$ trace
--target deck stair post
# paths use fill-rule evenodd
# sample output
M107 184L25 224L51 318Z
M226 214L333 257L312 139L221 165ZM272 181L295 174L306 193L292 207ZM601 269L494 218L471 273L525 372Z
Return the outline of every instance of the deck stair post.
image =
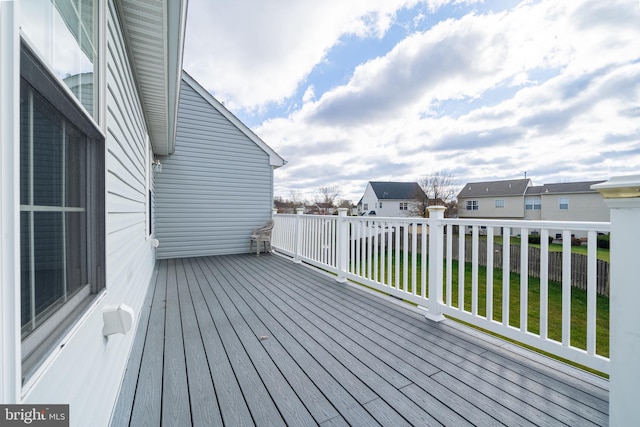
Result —
M429 232L429 246L428 250L429 258L428 295L427 313L426 317L434 321L441 321L445 319L441 309L443 304L443 287L444 237L444 227L441 221L444 217L444 213L446 209L444 206L428 206L429 216L428 222Z
M611 426L640 426L640 406L637 401L640 388L640 286L638 266L640 262L638 247L640 243L640 175L615 177L606 182L591 186L602 194L610 210L611 231L610 250L610 370L609 393L609 421Z
M338 277L337 281L342 282L346 282L346 277L348 262L348 253L349 241L348 222L346 219L348 208L338 208L338 220L336 240L337 242L337 261Z
M302 248L303 236L302 224L303 218L304 208L301 207L296 209L295 234L294 260L294 263L301 263L301 252Z

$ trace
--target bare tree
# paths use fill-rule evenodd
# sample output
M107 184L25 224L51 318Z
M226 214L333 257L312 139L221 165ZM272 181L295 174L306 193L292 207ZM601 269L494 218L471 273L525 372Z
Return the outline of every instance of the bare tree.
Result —
M329 185L318 188L318 194L316 194L315 199L316 204L319 209L320 214L324 215L329 214L333 212L335 207L335 203L337 199L340 194L340 191L337 185Z
M299 190L295 190L294 189L290 190L290 200L292 204L296 207L299 207L304 206L305 202Z
M340 194L340 191L337 185L331 185L327 186L319 187L319 193L316 198L317 203L323 203L329 206L333 206L336 200Z
M417 179L418 184L422 190L416 197L415 202L410 205L408 213L413 216L428 217L428 207L434 205L442 205L446 207L445 216L449 217L454 213L456 204L454 203L456 194L457 186L456 182L452 174L448 172L436 171L422 176Z
M341 199L338 204L338 207L343 208L348 208L350 209L353 205L352 201L350 200L345 199Z

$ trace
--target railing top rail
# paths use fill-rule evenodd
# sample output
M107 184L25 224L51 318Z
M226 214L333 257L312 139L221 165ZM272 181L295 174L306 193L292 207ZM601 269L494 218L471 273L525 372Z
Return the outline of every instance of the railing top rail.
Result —
M536 220L516 219L504 219L445 218L438 220L441 224L468 225L536 229L565 229L578 231L592 231L609 232L611 227L610 222L565 221ZM370 216L347 216L342 219L354 222L365 221L405 223L409 224L414 223L422 223L427 224L432 220L428 218L416 217L392 217ZM304 217L308 217L330 219L337 219L338 215L315 215L305 214ZM296 214L277 214L278 216L291 217L296 217Z
M463 225L471 225L518 228L537 229L563 229L587 231L610 231L611 226L609 222L566 221L560 221L520 220L486 219L451 218L445 218L439 221L444 224Z

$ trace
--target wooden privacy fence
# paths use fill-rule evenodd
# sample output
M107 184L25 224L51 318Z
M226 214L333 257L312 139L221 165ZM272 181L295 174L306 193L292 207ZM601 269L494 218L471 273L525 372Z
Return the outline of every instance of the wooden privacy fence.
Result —
M583 290L587 290L587 256L571 252L571 283L573 287ZM596 282L597 294L609 296L609 263L602 260L597 260L597 277ZM549 252L548 267L548 279L551 281L562 282L562 252ZM539 279L541 259L539 248L528 246L528 275ZM512 244L510 248L510 271L517 274L521 272L520 261L520 252L521 248L519 244ZM480 239L478 247L478 261L480 265L486 266L487 254L487 246L486 241ZM494 251L493 260L494 268L502 268L502 244L494 243ZM471 242L468 238L465 242L465 262L472 262ZM452 247L453 251L453 259L458 260L458 240L454 238Z
M587 290L587 256L571 252L571 283L573 287L583 290ZM597 260L597 274L596 285L598 295L609 296L609 263L602 260ZM562 252L549 252L548 269L548 277L550 281L562 282ZM540 267L541 261L539 248L528 246L528 276L540 279ZM512 244L510 250L510 269L512 273L520 274L520 252L521 248L519 244ZM487 245L486 240L480 240L478 247L478 264L486 267L487 253ZM498 269L502 269L502 244L494 243L493 267ZM472 243L470 239L465 239L465 263L472 263ZM452 247L452 259L458 260L459 249L457 236L454 235ZM418 241L417 248L420 254L421 242L421 235L417 234ZM399 233L401 249L403 246L403 232ZM395 233L393 231L390 243L395 245ZM444 244L446 254L446 238ZM413 238L410 233L409 239Z

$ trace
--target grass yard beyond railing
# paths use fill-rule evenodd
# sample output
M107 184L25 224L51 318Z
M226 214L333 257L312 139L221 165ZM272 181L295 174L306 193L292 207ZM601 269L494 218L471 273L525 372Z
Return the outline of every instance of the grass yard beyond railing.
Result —
M587 292L577 288L571 288L571 345L577 348L586 349L587 345ZM561 342L562 336L562 286L559 282L549 281L548 290L548 338ZM609 298L604 296L597 296L596 313L596 353L604 357L609 357ZM540 279L533 277L528 277L528 313L527 330L536 334L540 334ZM509 325L516 328L520 328L520 274L511 273L509 279L510 286L509 299ZM502 322L502 270L495 268L493 274L493 319L498 322ZM478 315L486 317L487 287L486 282L487 272L486 267L478 266ZM464 309L470 312L472 297L472 263L465 263L465 270ZM459 264L454 259L452 273L452 306L458 307L458 276ZM421 254L416 254L416 293L421 293L421 266L429 263L422 263ZM391 273L392 285L396 286L395 281L396 256L393 250L391 264L392 269ZM409 268L409 279L407 292L412 292L411 285L413 272ZM399 265L400 271L403 271L404 256L400 256ZM409 253L407 259L411 265L413 254ZM447 297L445 289L443 300L447 301ZM428 287L425 291L428 298Z
M483 330L605 374L609 374L609 335L608 264L596 258L597 234L610 232L610 223L446 219L442 217L442 209L434 209L430 218L377 218L346 217L342 211L338 218L298 214L277 216L274 231L274 247L293 258L295 262L305 262L336 274L339 281L351 280L426 309L425 316L434 321L441 321L446 316ZM541 249L535 249L524 243L538 233L543 240L556 230L561 230L563 250L559 255L549 250L546 241ZM569 246L571 235L586 234L587 256L575 254ZM469 230L471 240L455 230ZM505 240L510 236L508 246L498 243Z

